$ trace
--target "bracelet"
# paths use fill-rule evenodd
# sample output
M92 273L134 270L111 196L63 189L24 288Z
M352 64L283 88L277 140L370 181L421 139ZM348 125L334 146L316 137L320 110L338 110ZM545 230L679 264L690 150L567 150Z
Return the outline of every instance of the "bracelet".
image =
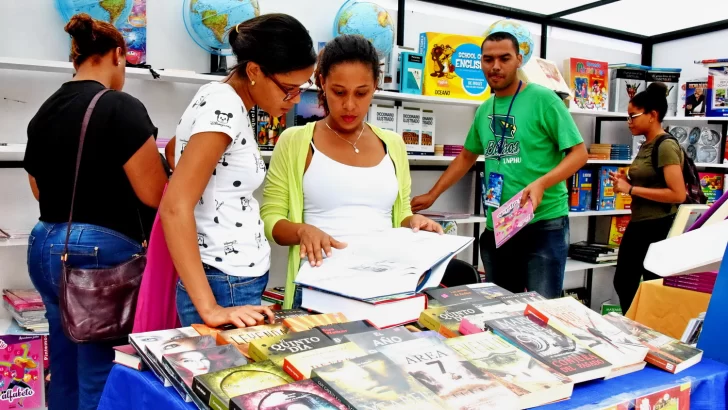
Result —
M631 197L632 193L634 186L631 186L628 193Z

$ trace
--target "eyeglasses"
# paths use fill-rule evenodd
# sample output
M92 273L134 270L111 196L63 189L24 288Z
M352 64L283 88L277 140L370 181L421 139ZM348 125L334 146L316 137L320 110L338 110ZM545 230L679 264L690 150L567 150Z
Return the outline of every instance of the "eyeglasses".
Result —
M628 123L632 123L634 119L644 114L644 111L643 113L639 113L631 115L628 115L627 121Z
M306 83L299 87L288 88L283 86L273 75L267 76L279 89L285 93L284 102L289 101L295 98L309 89L313 86L313 81L309 79Z

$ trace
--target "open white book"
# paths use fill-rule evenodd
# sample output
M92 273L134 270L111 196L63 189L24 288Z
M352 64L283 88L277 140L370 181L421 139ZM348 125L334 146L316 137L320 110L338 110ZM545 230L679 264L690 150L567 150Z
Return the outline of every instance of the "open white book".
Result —
M348 247L342 250L333 250L332 256L324 260L320 267L312 267L307 263L302 264L295 281L299 285L355 299L364 300L393 295L413 294L427 288L439 286L449 261L473 242L473 238L453 235L442 235L422 231L414 233L410 228L397 228L376 233L372 235L347 239Z

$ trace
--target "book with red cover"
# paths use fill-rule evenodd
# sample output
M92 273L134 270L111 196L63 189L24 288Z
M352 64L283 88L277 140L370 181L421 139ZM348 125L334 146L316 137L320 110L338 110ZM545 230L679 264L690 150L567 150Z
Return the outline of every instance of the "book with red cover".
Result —
M41 310L45 310L45 307L39 293L33 289L5 289L3 292L3 299L18 312Z
M115 356L114 363L122 365L139 371L143 371L147 370L147 366L143 361L141 357L136 350L132 345L128 344L129 345L116 346L112 348L115 350Z

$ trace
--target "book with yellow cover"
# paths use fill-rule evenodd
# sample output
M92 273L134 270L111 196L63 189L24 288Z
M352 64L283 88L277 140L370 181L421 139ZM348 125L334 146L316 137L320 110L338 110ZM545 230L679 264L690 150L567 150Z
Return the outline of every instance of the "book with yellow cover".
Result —
M305 316L301 316L286 318L282 323L292 332L300 332L310 330L318 326L336 323L343 323L348 321L344 315L340 313L329 313L327 314Z
M254 340L266 337L282 336L287 333L287 328L282 324L274 324L272 325L264 325L224 331L218 333L216 337L217 342L219 345L230 344L235 345L246 357L250 358L249 351L249 343Z
M463 335L459 332L460 322L463 317L483 313L482 309L474 304L465 303L463 304L448 306L443 306L427 309L422 312L419 319L419 323L423 326L431 330L438 332L448 338L461 336Z
M317 349L334 345L335 343L321 331L317 329L301 332L292 332L282 336L269 337L255 340L250 343L249 349L249 353L252 359L256 361L270 360L277 365L282 367L285 357L298 353L310 351Z
M309 379L313 369L350 359L367 355L367 353L354 343L349 342L310 351L294 354L285 358L283 368L293 379L298 380Z

